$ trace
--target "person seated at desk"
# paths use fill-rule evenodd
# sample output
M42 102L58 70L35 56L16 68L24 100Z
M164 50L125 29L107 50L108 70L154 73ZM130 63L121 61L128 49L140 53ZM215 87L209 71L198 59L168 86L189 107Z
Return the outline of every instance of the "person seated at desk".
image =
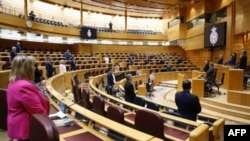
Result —
M206 73L206 77L205 77L207 82L213 83L214 79L215 79L214 76L215 71L214 67L214 63L212 62L209 64L209 68L207 72Z
M181 116L182 117L191 120L196 121L197 114L201 112L201 107L198 96L194 95L195 94L190 93L191 87L191 81L187 80L184 80L182 84L183 91L181 92L177 92L175 95L175 102L177 106L178 110L177 111Z
M127 80L124 85L125 95L125 100L129 102L133 103L134 99L136 95L134 89L134 87L132 83L132 75L131 74L127 74L126 79Z
M204 88L205 93L210 93L212 89L213 84L215 80L216 74L216 70L214 68L214 63L212 62L210 62L208 71L206 72L206 76L202 76L198 78L205 79L204 84L204 86L205 90Z
M205 63L205 65L203 69L204 72L207 72L209 68L209 60L206 60Z

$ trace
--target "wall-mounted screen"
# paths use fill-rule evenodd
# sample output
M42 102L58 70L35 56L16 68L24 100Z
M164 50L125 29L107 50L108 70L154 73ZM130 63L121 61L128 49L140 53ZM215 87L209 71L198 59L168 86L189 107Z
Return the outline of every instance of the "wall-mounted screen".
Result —
M97 34L96 36L97 33L97 30L95 28L83 27L81 29L81 38L84 39L96 39L97 38Z
M214 24L206 27L205 29L204 36L204 46L207 48L221 47L225 47L226 45L226 31L227 27L226 29L227 23L225 22L222 23Z

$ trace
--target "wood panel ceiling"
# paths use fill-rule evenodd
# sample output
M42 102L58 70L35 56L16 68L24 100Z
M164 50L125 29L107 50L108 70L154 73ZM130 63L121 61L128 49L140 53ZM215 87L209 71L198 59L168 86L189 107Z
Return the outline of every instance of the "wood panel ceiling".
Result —
M137 17L152 17L159 18L163 16L165 14L175 14L180 10L178 9L183 8L190 7L199 2L204 1L202 0L40 0L42 1L54 4L58 4L65 8L66 7L71 8L80 9L82 3L82 7L84 11L101 13L113 15L125 15L125 9L127 9L127 14L128 16Z

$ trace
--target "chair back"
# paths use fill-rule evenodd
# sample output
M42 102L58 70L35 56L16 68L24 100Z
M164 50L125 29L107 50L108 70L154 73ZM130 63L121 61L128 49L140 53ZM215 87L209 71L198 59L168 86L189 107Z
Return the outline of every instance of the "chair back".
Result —
M222 73L221 81L221 85L225 84L224 83L224 77L225 73Z
M109 106L107 110L107 118L108 118L119 123L123 124L124 122L124 111L121 109L117 107L113 106Z
M164 122L162 117L157 113L146 110L142 109L144 110L139 110L136 112L135 119L135 127L136 129L146 133L154 136L160 138L165 139L164 134Z
M152 102L147 101L147 108L151 109L152 110L159 111L159 105L156 104Z
M83 89L80 94L83 101L82 106L90 110L92 109L92 103L90 101L90 94L88 90L87 89Z
M134 97L133 103L140 106L144 107L145 105L146 104L144 99L136 96L137 97Z
M106 113L104 107L105 109L105 101L99 96L94 96L93 99L93 108L94 112L103 116L106 116Z
M41 114L34 114L31 116L30 123L30 127L29 140L32 141L59 141L59 134L57 129L55 125L49 118L50 117Z
M8 109L7 100L7 90L5 89L0 89L0 129L7 130L7 113Z
M212 84L214 84L216 80L217 73L217 69L214 69L212 80Z

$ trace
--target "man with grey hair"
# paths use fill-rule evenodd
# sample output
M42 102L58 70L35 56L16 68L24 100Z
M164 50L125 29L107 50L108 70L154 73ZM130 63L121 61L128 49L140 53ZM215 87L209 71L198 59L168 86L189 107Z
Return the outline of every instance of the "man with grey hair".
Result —
M125 95L125 100L129 102L133 103L134 99L136 95L134 89L134 87L132 83L132 75L131 74L127 74L126 76L126 80L127 80L124 85Z

